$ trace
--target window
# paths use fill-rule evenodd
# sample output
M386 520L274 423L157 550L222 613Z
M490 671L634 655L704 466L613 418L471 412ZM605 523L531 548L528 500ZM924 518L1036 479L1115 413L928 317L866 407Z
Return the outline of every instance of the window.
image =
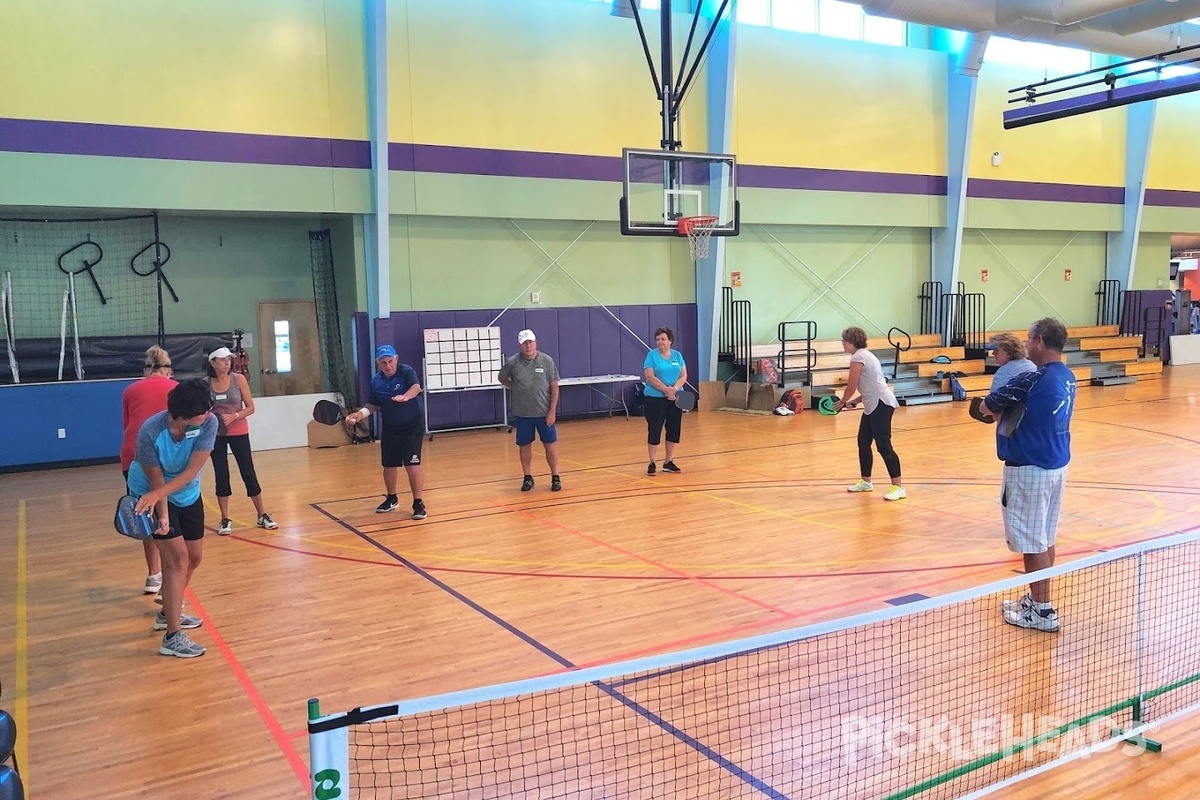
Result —
M817 0L774 0L772 9L771 22L772 26L780 29L808 33L818 33L818 23Z
M731 4L734 18L738 24L766 27L894 46L905 46L907 42L907 25L903 21L869 15L857 4L840 0L735 0ZM637 7L643 12L656 12L661 10L661 0L640 0ZM672 8L691 7L696 0L676 0ZM593 0L611 5L614 0Z
M1087 71L1091 68L1091 54L1085 50L1033 42L1020 41L997 36L993 36L988 41L984 62L1032 67L1065 74ZM950 31L950 39L956 52L961 50L966 40L966 33L958 31Z
M860 6L840 0L820 0L818 21L819 33L823 36L857 40L862 38L863 17L865 16Z
M735 6L735 18L738 23L760 26L771 26L772 0L738 0Z
M290 373L292 369L290 347L290 325L288 320L275 320L274 325L274 343L276 372L281 374Z

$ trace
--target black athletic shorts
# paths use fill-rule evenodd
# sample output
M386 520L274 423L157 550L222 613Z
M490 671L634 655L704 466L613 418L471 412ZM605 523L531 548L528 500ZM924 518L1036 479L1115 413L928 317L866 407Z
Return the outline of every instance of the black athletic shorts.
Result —
M381 462L383 467L411 467L420 466L423 441L426 433L423 419L406 426L383 426L381 438Z
M194 541L202 539L204 535L204 521L205 517L203 501L201 497L187 507L180 507L168 502L168 509L170 525L170 532L165 536L153 536L154 539L163 540L181 537L187 541Z

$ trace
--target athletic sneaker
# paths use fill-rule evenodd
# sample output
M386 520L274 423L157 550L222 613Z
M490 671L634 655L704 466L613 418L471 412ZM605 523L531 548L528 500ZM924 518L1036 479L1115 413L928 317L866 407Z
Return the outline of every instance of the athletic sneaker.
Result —
M900 486L892 485L889 490L884 494L884 499L888 501L893 501L903 499L907 497L907 493L905 488Z
M873 491L873 483L869 481L861 480L852 485L847 487L847 491L852 493L869 492Z
M160 649L160 654L185 658L194 658L204 655L206 651L204 647L191 640L181 629L173 634L164 635Z
M562 487L561 481L559 475L552 475L551 488L551 492L556 492L561 491Z
M1003 600L1001 606L1002 612L1011 612L1016 613L1025 608L1033 608L1034 601L1028 592L1016 600Z
M1057 632L1060 627L1058 616L1054 609L1044 614L1030 605L1016 610L1003 610L1003 618L1006 623L1019 627L1046 632Z
M646 475L656 475L656 466L655 462L649 462L646 471Z
M147 576L142 590L144 594L156 594L161 591L162 583L162 572Z
M398 495L387 495L384 501L377 506L376 513L386 513L392 511L398 507Z
M181 624L181 629L194 629L202 626L203 622L199 617L181 612L180 622ZM164 614L161 610L157 613L154 625L154 630L167 630L168 624Z
M232 523L230 519L226 518L222 518L217 531L218 535L227 536L231 534L232 530Z
M273 530L278 528L277 523L266 513L258 515L257 522L257 526L264 529Z
M666 461L663 465L663 471L673 473L681 473L681 469L672 461Z
M525 475L521 487L521 491L524 492L531 491L534 486L534 478L530 475Z
M154 598L154 602L159 605L163 605L163 599L161 589Z
M415 500L413 503L412 519L417 520L422 520L426 518L427 512L424 504L422 500Z

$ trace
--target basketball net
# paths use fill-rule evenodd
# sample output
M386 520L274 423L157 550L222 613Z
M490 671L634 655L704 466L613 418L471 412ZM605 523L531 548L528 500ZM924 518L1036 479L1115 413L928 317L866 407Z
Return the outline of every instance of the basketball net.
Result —
M708 256L711 237L718 221L718 216L699 216L681 217L677 224L679 233L688 237L691 256L693 260L698 260Z

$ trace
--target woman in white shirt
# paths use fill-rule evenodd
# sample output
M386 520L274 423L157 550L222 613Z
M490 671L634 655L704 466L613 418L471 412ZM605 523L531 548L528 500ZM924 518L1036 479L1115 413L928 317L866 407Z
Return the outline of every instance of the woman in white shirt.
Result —
M841 398L835 405L835 409L852 408L862 402L864 409L857 437L861 480L847 488L851 492L871 492L874 488L872 480L873 460L871 445L873 441L885 465L892 484L884 496L885 500L893 501L905 498L907 493L902 481L900 460L891 443L892 418L898 403L888 387L878 358L867 349L867 338L864 330L858 327L850 327L842 332L842 344L845 352L850 354L849 378Z

